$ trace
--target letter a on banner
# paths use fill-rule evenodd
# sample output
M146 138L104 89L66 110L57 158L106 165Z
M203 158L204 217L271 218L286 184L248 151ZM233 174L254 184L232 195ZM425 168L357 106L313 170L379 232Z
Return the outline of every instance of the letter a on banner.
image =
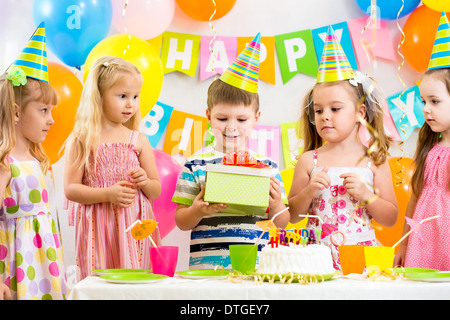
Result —
M164 73L169 73L174 71L178 71L186 74L192 77L196 76L195 75L198 63L199 57L200 44L201 36L188 34L169 32L164 32L163 37L161 51L161 57Z

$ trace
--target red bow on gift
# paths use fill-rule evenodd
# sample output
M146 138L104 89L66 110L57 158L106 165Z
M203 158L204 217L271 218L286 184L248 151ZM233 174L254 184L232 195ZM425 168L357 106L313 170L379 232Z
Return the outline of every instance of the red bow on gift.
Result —
M258 161L257 161L255 157L251 155L248 151L235 151L227 153L222 160L222 164L225 165L242 166L256 168L266 168L270 166L266 164Z

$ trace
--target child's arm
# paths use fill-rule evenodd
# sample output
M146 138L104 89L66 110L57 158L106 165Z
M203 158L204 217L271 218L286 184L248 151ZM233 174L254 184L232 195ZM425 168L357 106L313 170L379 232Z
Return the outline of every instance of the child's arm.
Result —
M7 285L2 281L1 276L0 279L0 300L11 300L11 293Z
M374 188L378 194L374 201L369 201L375 197L375 193L369 190L364 182L360 179L358 175L354 173L346 173L339 176L344 179L343 183L350 195L362 202L368 202L365 206L369 211L372 218L382 225L389 227L393 226L396 223L398 215L398 208L393 185L390 169L388 163L386 162L378 167L374 167Z
M183 205L178 203L175 215L175 220L178 227L182 230L189 230L194 228L204 217L221 211L227 208L227 204L210 204L202 200L205 192L205 187L201 185L201 190L194 200L191 206Z
M402 241L399 248L394 260L394 265L403 266L404 266L405 259L408 242L409 237L408 237ZM412 194L407 206L405 214L406 217L411 218L413 217L416 204L417 200L416 195ZM403 230L402 237L408 232L410 231L410 226L406 223L405 222Z
M274 215L280 212L286 208L282 198L281 186L280 181L276 178L272 176L270 182L269 208L268 216L271 220ZM282 228L286 227L290 220L290 216L289 211L286 211L277 216L274 221L277 227Z
M134 183L143 191L147 198L152 199L158 198L161 192L161 185L155 161L153 150L147 138L140 132L138 140L138 146L141 151L139 155L139 161L141 166L131 169L128 173L130 176L133 183Z
M74 165L76 157L76 152L74 147L70 146L66 150L66 154L64 176L64 191L67 199L82 204L90 204L108 202L115 204L121 207L129 207L133 202L136 194L136 190L132 189L132 183L125 181L121 181L108 188L93 188L82 184L82 179L84 171L84 167L77 167Z

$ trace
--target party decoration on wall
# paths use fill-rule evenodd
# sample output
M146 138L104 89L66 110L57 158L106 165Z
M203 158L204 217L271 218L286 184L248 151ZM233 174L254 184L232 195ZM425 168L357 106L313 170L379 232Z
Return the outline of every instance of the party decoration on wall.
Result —
M351 66L355 70L359 69L356 62L355 54L353 50L353 45L348 26L346 22L343 22L331 25L337 40L342 48ZM312 32L315 49L317 60L321 59L325 43L326 38L329 31L329 26L325 26L318 28L314 29L310 32Z
M158 101L153 107L149 113L142 118L140 125L140 132L144 133L147 137L152 147L156 148L162 136L165 131L172 113L173 107Z
M84 63L89 53L95 45L107 36L110 28L112 16L112 9L111 0L73 0L69 2L57 0L35 0L33 3L33 18L36 25L45 22L47 37L47 43L50 50L60 59L69 66L80 68Z
M256 125L253 129L248 141L248 148L253 151L260 155L269 157L269 158L279 164L279 157L280 135L280 126Z
M418 86L415 86L400 93L394 95L387 98L388 106L390 113L400 135L402 141L406 140L412 133L415 128L420 128L425 121L424 116L422 111L423 107L423 103L420 97L420 92Z
M237 56L236 39L235 37L215 37L214 41L212 37L203 36L205 37L201 37L200 50L200 81L203 81L217 74L222 74L228 68L231 63ZM210 51L210 45L213 52Z
M126 8L124 8L124 1L112 1L112 24L120 33L133 35L146 40L155 38L164 32L173 20L175 9L175 0L166 0L162 1L152 0L132 0L126 2Z
M215 10L215 13L212 20L218 19L224 16L234 7L236 0L176 0L177 4L185 14L192 18L196 20L203 21L209 21Z
M85 81L91 67L100 57L107 56L114 56L122 58L132 63L139 69L143 76L144 81L141 89L140 100L140 106L141 116L145 116L156 103L162 88L163 80L163 73L161 61L159 55L149 43L139 37L117 34L103 40L96 45L89 54L85 63L83 76Z
M303 137L303 131L302 126L300 122L289 122L280 124L281 132L282 149L284 161L285 168L292 168L296 165L298 157L303 153L304 146ZM298 128L299 124L302 127Z
M73 72L64 66L54 62L49 62L48 65L49 81L50 85L54 88L57 93L58 99L58 104L53 108L52 115L55 122L51 127L44 142L41 143L52 164L56 162L60 159L60 152L63 145L72 130L74 125L77 108L80 100L83 87L81 82Z
M171 32L164 32L161 50L161 57L164 73L169 73L174 71L178 71L186 74L194 78L197 69L200 47L200 43L201 37L197 35Z
M373 57L377 57L391 61L396 61L396 54L392 44L392 40L386 21L378 21L375 29L368 29L366 33L361 34L361 30L365 27L369 18L364 17L352 20L347 23L353 45L354 50L359 68L361 70L369 64L369 60L361 42L364 41L371 44L371 52ZM372 36L372 32L375 32L375 41L369 38ZM369 28L373 28L373 26L369 26Z
M228 68L225 71L220 78L223 82L236 87L253 93L257 93L259 76L260 41L261 36L259 32L254 38L244 49Z
M445 0L422 0L423 4L433 10L443 12L450 12L450 2Z
M9 70L15 67L19 67L25 74L27 76L48 83L49 76L48 75L47 56L46 45L45 26L43 22L42 22L35 31L25 47L22 51L17 58L8 69Z
M410 13L417 8L421 0L377 0L376 3L377 10L377 14L381 19L388 20L393 20L397 19L398 14L401 8L403 8L399 17L400 19ZM359 7L365 14L369 15L371 11L371 6L374 0L356 0L356 2Z
M326 38L325 45L323 49L322 57L320 61L319 69L317 77L317 83L328 82L332 82L342 80L346 80L354 78L355 76L354 72L338 39L332 27L329 26Z
M441 16L438 29L436 34L436 38L434 44L428 69L450 68L450 25L447 17L444 11Z
M166 136L163 148L163 151L170 155L174 156L174 155L186 158L202 148L205 134L208 124L207 118L183 112L177 110L173 110L169 123L167 127Z
M260 47L259 70L259 80L262 80L274 85L275 85L275 42L274 37L261 37L260 42ZM237 52L243 51L245 47L251 42L252 38L250 37L237 37Z
M278 35L275 36L275 44L277 52L283 84L285 84L297 74L302 73L313 76L317 76L318 66L311 30L310 29Z

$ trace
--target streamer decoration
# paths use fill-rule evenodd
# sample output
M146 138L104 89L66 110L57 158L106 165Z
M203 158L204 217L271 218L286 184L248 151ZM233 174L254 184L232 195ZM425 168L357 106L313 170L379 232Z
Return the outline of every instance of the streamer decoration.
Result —
M214 75L213 81L216 80L217 76L214 65L217 57L213 49L212 48L212 43L215 41L216 37L216 30L213 24L212 25L212 21L217 11L217 6L215 0L212 0L212 2L214 6L214 10L212 14L209 19L209 25L213 33L213 38L210 40L209 45L209 49L213 56L213 61L212 59L211 64L208 68L208 70L210 66L212 70L213 71L215 76Z

